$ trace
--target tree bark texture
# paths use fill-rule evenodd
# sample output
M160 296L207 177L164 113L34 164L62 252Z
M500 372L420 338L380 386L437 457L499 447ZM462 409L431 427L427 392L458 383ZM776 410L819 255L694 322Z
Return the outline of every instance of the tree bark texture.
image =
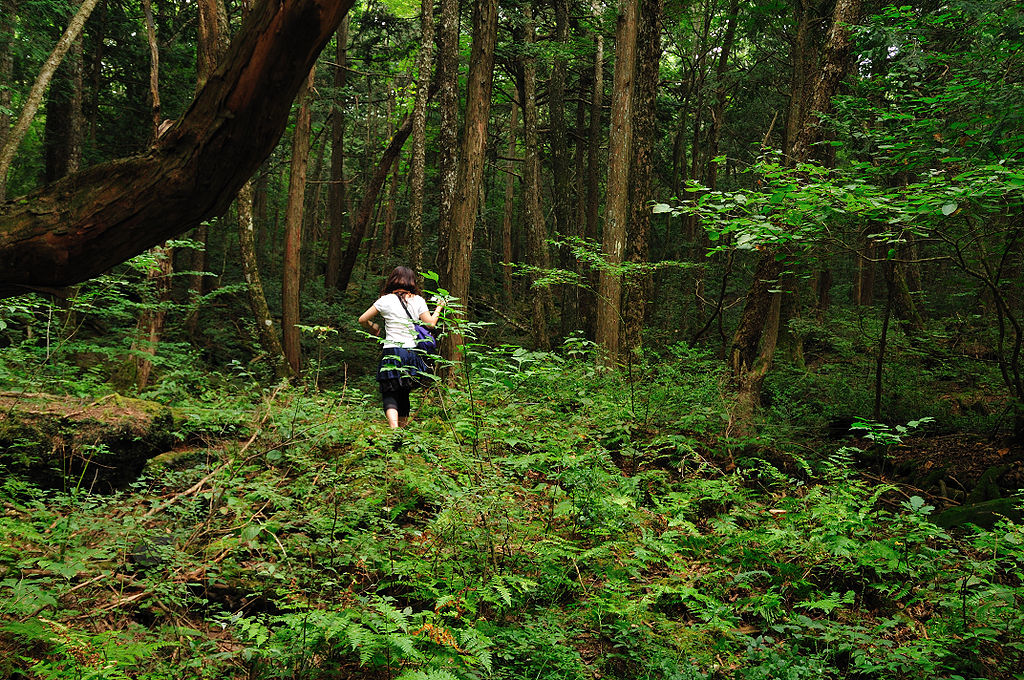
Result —
M739 0L730 0L729 15L716 69L715 101L712 114L711 129L709 133L707 156L708 160L706 174L705 185L713 191L716 187L718 164L712 160L718 156L718 150L724 123L727 91L726 82L726 76L728 72L728 61L734 44L739 10Z
M603 101L604 49L604 37L600 30L596 30L594 37L595 43L588 137L586 195L586 219L585 238L594 242L599 238L600 178L600 161ZM585 311L585 329L588 338L594 338L596 333L596 321L598 274L591 270L588 274L588 286L581 295L580 307ZM592 13L595 21L599 21L599 5L595 2L592 6Z
M253 217L254 195L252 182L246 182L240 190L236 201L241 259L250 305L260 344L264 352L268 357L278 378L292 376L291 366L285 358L266 300L257 260Z
M629 183L629 208L627 250L626 257L631 263L644 264L649 261L649 247L651 212L650 202L655 138L656 107L661 49L662 0L641 0L637 45L636 81L633 93L634 140L632 152L633 157ZM624 344L628 352L641 345L646 303L652 293L652 280L649 272L634 274L625 281L624 306Z
M79 169L82 154L84 125L82 106L83 80L82 73L83 47L80 35L72 44L65 58L55 73L48 91L45 111L46 119L44 133L44 182L51 182L75 172Z
M536 39L532 7L528 4L523 7L524 21L522 36L525 47L521 61L521 99L523 103L523 130L524 148L523 171L523 198L530 265L546 270L550 264L547 246L547 228L541 204L540 153L538 135L538 113L536 101L536 81L537 65L533 50ZM550 288L536 288L532 288L532 341L536 349L547 349L549 344L547 327L551 302ZM536 280L537 276L531 276L531 282Z
M381 189L405 142L412 130L412 116L406 115L382 156L373 174L364 189L364 194L353 222L347 247L343 258L338 280L338 290L345 290L349 284L355 264Z
M483 178L493 77L494 55L497 31L497 0L473 0L473 39L467 85L467 103L463 137L460 147L458 174L449 230L447 267L444 273L450 291L464 306L468 303L470 264L477 213L479 206L479 189ZM454 332L445 336L444 350L447 356L455 356L462 343L462 336Z
M426 113L433 61L434 33L433 0L421 0L421 30L420 51L417 57L416 69L418 78L414 105L412 134L413 138L410 173L411 204L408 224L409 262L414 271L419 271L423 261L423 237L422 218L424 199L424 190L426 135Z
M512 275L513 249L513 224L515 212L515 168L517 155L516 138L518 122L518 108L514 100L510 105L510 117L508 131L508 145L506 153L504 205L502 227L502 266L503 298L506 304L511 303L513 298L513 280Z
M619 351L619 333L621 314L622 273L617 269L624 257L628 214L629 187L628 182L632 156L633 128L633 92L635 79L639 0L621 0L616 30L616 53L612 92L608 155L608 174L605 203L605 214L602 236L602 254L611 271L604 269L599 273L597 312L596 341L602 348L610 365L617 362Z
M347 50L349 18L345 16L337 32L336 43L336 63L333 82L338 99L334 100L331 121L331 160L330 187L328 195L329 229L328 246L325 270L325 286L330 296L337 288L342 256L342 240L347 214L347 187L344 170L345 150L345 133L346 121L344 100L347 83Z
M301 345L298 325L301 317L300 304L302 235L305 191L310 143L311 116L309 100L314 83L315 67L309 71L306 87L298 94L298 106L292 148L289 186L285 222L285 240L283 260L282 297L282 336L285 356L293 372L301 373Z
M440 0L437 42L438 50L437 77L440 118L437 145L442 150L438 162L438 248L436 264L440 273L448 270L448 253L453 207L459 170L458 156L452 151L459 148L458 133L458 115L459 105L458 90L459 42L459 0Z
M59 180L20 199L0 204L0 296L11 296L31 290L72 284L92 277L226 209L241 186L273 148L287 123L291 103L319 54L351 4L351 0L289 0L265 1L252 10L222 63L183 116L147 153L102 164Z

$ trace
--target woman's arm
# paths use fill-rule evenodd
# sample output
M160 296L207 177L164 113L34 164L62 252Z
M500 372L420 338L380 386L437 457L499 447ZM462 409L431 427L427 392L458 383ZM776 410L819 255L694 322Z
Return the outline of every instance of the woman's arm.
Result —
M371 319L379 313L376 307L371 305L359 318L358 321L362 327L366 329L374 335L380 337L382 329L380 325L371 321Z
M419 319L428 326L435 326L438 322L441 311L445 305L444 301L442 299L437 305L432 315L429 310L421 313Z

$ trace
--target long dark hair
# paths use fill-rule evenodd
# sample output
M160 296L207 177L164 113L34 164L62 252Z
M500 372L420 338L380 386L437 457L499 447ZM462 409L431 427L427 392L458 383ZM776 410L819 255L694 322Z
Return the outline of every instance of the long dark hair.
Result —
M420 295L421 291L417 283L415 272L409 268L404 266L398 266L391 273L386 280L381 290L381 296L393 293L402 294L403 297L410 295Z

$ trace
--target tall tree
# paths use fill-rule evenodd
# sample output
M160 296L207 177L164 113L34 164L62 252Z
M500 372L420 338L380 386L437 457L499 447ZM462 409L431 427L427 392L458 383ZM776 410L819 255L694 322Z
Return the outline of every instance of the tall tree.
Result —
M458 135L459 25L459 0L440 0L437 42L438 48L437 81L440 116L437 145L440 150L438 165L438 248L436 265L440 271L448 271L448 262L452 215L459 170L459 157L450 151L458 148Z
M596 341L602 348L609 363L613 364L618 360L621 307L622 275L617 266L622 262L625 249L629 194L629 172L632 158L633 124L633 92L635 79L639 0L620 0L616 31L615 69L613 79L608 157L608 175L605 203L605 215L602 234L602 254L608 266L600 272L598 289Z
M413 115L413 141L410 171L411 200L408 226L409 240L409 262L414 271L418 271L422 266L423 256L423 234L422 217L424 197L424 185L426 150L426 112L433 59L434 28L433 9L433 0L421 0L421 45L416 64L417 81Z
M541 269L548 269L547 229L541 204L541 170L538 134L538 111L536 100L537 61L534 49L536 40L532 5L528 3L523 6L524 20L522 31L524 45L520 60L521 74L521 100L523 104L523 135L524 147L523 170L523 199L530 264ZM533 290L532 319L533 344L536 348L547 349L549 343L547 326L551 304L549 287L545 287Z
M165 323L167 312L166 303L170 300L171 277L173 270L173 249L162 245L152 248L153 262L147 273L147 281L153 294L150 304L142 310L137 323L136 337L133 342L132 353L135 367L136 387L141 391L147 387L152 369L152 359L156 354ZM159 65L159 51L155 24L150 0L142 0L150 58L149 80L151 119L151 134L153 141L159 136L160 124Z
M731 369L738 386L737 418L743 428L749 425L754 407L760 399L761 386L771 366L778 334L780 302L778 281L784 269L786 256L775 248L768 248L760 256L754 280L748 292L738 326L732 340L729 359ZM831 102L846 69L851 48L850 29L859 19L862 0L837 0L820 62L814 73L802 73L801 78L814 78L806 110L799 115L800 128L792 133L791 158L794 165L809 159L814 143L822 137L821 119L831 109ZM790 106L803 106L802 102L791 96ZM791 112L787 119L794 120Z
M591 101L588 132L586 189L585 193L586 221L585 237L592 242L599 237L600 179L600 159L604 85L604 36L600 26L600 4L595 0L591 6L593 20L595 25L593 32L595 47L593 58L593 76L591 80ZM588 279L588 287L581 299L581 306L588 310L596 309L598 305L597 296L590 291L597 289L597 277L592 272ZM588 337L594 337L596 330L596 317L591 313L586 315Z
M515 167L517 159L516 137L518 124L518 107L515 101L510 101L510 118L508 128L508 142L505 165L505 186L502 228L502 266L503 298L506 304L512 302L513 281L512 274L513 250L512 246L513 234L513 225L515 210L515 182L516 174Z
M245 182L236 199L241 260L251 310L260 344L274 370L276 376L280 378L294 375L290 364L286 359L268 307L257 262L254 227L254 195L252 182Z
M444 273L450 293L466 305L469 293L470 265L481 184L483 177L493 79L494 58L497 34L497 0L473 0L473 36L467 85L465 122L462 141L459 150L459 163L455 194L448 237L448 255ZM450 332L445 338L445 351L451 357L462 344L462 335Z
M301 318L300 302L302 237L306 179L310 144L311 122L310 102L315 76L315 67L309 71L307 84L300 92L297 99L298 107L292 147L291 166L286 214L282 290L282 333L284 353L293 373L301 373L301 345L298 325Z
M229 46L229 40L227 15L223 0L201 0L198 4L197 79L197 91L205 84ZM192 239L200 246L191 250L191 273L189 284L190 295L195 306L185 323L191 337L198 333L199 309L199 302L204 292L204 281L207 264L209 229L208 222L202 221L193 232Z
M651 212L650 204L656 125L656 105L661 55L662 0L641 0L637 45L636 81L633 93L634 138L629 183L629 208L627 258L630 262L641 264L648 262ZM629 351L640 346L646 305L652 289L650 273L633 274L626 282L624 310L625 346Z
M331 120L331 162L330 185L328 196L329 230L327 255L325 269L325 285L330 296L337 287L342 257L342 239L345 225L349 210L348 202L349 194L345 177L345 144L346 112L345 91L348 76L347 53L349 19L346 15L339 27L336 38L336 63L333 68L333 82L335 90Z

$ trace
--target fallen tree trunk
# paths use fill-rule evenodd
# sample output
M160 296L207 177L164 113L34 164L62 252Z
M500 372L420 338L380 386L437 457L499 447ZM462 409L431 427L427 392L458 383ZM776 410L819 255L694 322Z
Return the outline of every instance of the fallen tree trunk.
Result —
M183 117L144 154L102 164L64 178L27 195L0 204L0 298L68 285L86 280L226 210L239 189L272 150L287 124L291 103L318 56L354 0L266 0L253 9L227 53Z

